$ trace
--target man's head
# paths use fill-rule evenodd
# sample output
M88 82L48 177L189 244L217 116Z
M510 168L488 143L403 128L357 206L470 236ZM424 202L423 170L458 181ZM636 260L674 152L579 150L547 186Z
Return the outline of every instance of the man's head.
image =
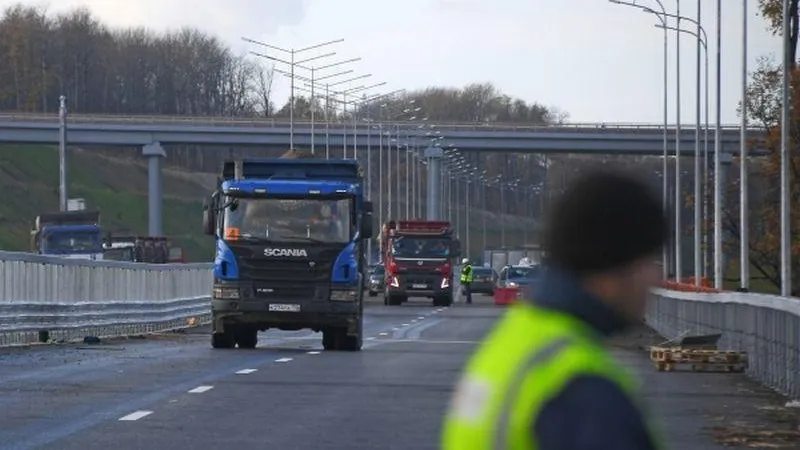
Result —
M660 269L656 260L668 233L667 220L660 201L655 197L648 186L632 176L610 172L596 172L585 176L569 187L551 211L545 231L544 242L548 264L571 272L579 277L587 288L629 320L639 320L643 313L651 286L660 280Z
M469 259L467 258L463 258L462 260L462 264L465 265L469 264Z

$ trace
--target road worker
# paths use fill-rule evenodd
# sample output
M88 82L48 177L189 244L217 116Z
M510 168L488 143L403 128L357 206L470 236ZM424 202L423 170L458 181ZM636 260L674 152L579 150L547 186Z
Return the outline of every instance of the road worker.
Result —
M470 263L468 258L463 258L462 262L462 266L460 274L460 282L463 292L466 297L466 303L471 305L472 301L471 290L471 285L473 281L473 269Z
M540 281L523 300L510 307L469 362L458 385L444 424L441 447L446 450L466 449L609 450L648 450L660 448L639 398L635 379L612 356L602 343L606 337L641 321L650 288L661 278L656 260L667 234L667 222L659 201L644 183L624 174L596 173L582 178L568 189L549 215L543 242L547 252Z

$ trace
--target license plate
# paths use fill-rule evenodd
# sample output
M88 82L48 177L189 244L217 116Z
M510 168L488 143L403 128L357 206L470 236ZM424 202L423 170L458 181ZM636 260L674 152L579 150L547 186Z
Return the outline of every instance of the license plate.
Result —
M298 312L302 309L299 304L269 304L268 309L269 311L282 312Z
M425 284L412 284L412 288L415 289L426 289L428 286Z

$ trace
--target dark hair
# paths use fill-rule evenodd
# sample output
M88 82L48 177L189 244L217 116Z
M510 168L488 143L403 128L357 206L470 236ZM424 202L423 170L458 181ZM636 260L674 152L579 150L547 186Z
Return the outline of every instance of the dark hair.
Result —
M663 247L668 231L667 219L660 202L647 185L634 176L617 172L602 171L586 174L568 187L551 211L545 228L543 245L547 255L547 263L582 275L601 273L623 267Z

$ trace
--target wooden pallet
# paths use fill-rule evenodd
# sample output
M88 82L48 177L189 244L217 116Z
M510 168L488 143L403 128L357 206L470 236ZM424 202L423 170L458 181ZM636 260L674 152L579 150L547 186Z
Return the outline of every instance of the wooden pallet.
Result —
M650 352L651 360L659 371L672 371L679 366L690 366L692 371L705 372L742 372L748 367L748 360L746 352L713 350L707 349L690 349L678 347L651 347Z

